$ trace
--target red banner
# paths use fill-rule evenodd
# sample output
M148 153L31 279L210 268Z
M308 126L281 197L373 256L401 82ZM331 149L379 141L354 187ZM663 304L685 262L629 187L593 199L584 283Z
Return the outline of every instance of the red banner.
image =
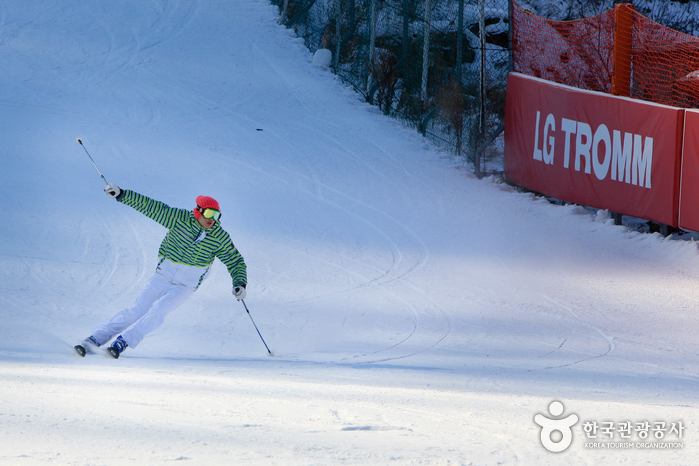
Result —
M685 114L684 137L684 144L683 149L679 216L679 226L682 228L699 231L699 111L695 110L686 110Z
M600 208L673 226L678 226L679 194L679 177L684 110L680 109L602 93L582 90L511 72L508 79L505 128L505 176L510 182L564 201Z

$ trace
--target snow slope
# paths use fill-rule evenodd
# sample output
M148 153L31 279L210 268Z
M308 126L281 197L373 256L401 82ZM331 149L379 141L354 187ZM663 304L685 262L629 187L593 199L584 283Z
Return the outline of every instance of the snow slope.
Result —
M315 66L299 38L276 24L276 9L263 0L61 2L34 0L0 5L0 118L1 144L0 199L6 208L0 220L0 464L262 464L299 465L320 464L694 464L698 463L699 323L694 311L699 300L699 257L694 243L632 232L577 207L560 207L489 180L479 181L450 156L361 101L326 70ZM136 349L128 349L118 361L98 354L81 360L71 350L93 327L132 302L153 271L164 228L103 194L104 183L75 139L80 136L107 180L179 207L192 207L199 193L217 197L223 209L222 223L246 259L249 275L247 305L275 356L270 359L241 304L232 299L230 279L220 261L199 291ZM632 448L591 448L582 425L591 422L674 423L685 426L682 436L666 433L675 448L652 448L632 432ZM556 455L542 447L534 415L545 414L554 399L579 417L571 447Z

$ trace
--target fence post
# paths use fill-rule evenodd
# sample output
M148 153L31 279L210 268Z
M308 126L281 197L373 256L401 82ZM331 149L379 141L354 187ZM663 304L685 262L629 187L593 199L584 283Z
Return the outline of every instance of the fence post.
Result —
M632 38L634 15L634 9L631 3L623 3L616 6L614 10L615 27L613 47L613 65L612 88L612 94L622 96L630 96L632 55Z
M424 109L427 98L427 83L428 79L429 57L430 32L431 14L431 0L425 0L425 19L424 30L423 53L422 73L421 92L421 99Z
M485 137L486 131L486 70L486 43L485 20L485 0L479 0L478 4L479 10L479 29L481 56L480 83L480 119L479 126L478 145L480 145ZM474 169L476 176L480 178L481 174L481 152L477 150L474 156Z
M613 60L612 93L614 95L629 97L631 84L632 44L632 38L634 14L633 4L625 3L616 5L614 12L614 19L615 23L613 45ZM618 213L612 213L612 217L615 225L622 225L622 215Z
M404 87L407 79L408 73L408 66L407 62L409 42L409 14L408 10L409 6L409 0L403 0L402 5L403 24L402 39L402 51L401 62L403 83Z
M370 30L369 57L369 63L374 64L374 59L376 36L376 27L377 19L376 4L377 0L371 0L371 7ZM367 81L367 95L371 101L372 75L373 74L369 73Z
M463 24L464 4L464 0L459 0L458 7L457 30L456 58L456 80L461 86L462 65L463 49L462 51L463 43Z
M508 29L508 35L509 63L508 70L509 72L514 71L514 58L513 35L514 9L513 0L509 0L508 3L509 18Z
M341 34L341 0L335 0L336 26L336 50L334 58L334 69L336 75L339 71L339 56L341 48L341 43L342 39Z
M285 23L287 18L288 6L289 0L284 0L283 2L283 6L282 13L278 22L281 25Z

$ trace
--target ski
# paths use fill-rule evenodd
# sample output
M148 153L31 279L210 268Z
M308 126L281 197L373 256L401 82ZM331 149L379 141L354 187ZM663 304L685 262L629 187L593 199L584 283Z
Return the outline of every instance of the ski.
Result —
M84 357L87 353L86 349L81 345L76 345L74 348L76 352L79 356Z

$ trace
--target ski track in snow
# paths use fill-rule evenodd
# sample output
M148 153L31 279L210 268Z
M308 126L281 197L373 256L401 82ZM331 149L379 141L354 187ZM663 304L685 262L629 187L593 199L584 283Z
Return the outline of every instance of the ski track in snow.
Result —
M430 256L426 244L412 231L389 214L378 210L356 198L332 188L315 177L309 181L316 185L315 194L320 200L343 210L350 216L358 216L361 221L366 222L384 238L393 256L392 266L379 277L369 279L355 287L337 292L343 294L349 291L359 291L366 287L378 287L402 302L412 315L414 324L410 332L401 341L369 354L358 354L348 358L341 358L341 362L349 361L367 364L387 362L393 360L407 358L416 354L433 348L446 338L451 330L449 322L443 309L440 309L438 317L446 322L447 331L433 343L420 342L421 350L389 356L379 356L390 351L396 353L395 349L412 339L421 331L421 320L431 318L427 312L418 310L407 301L414 297L401 298L387 289L389 283L404 279L417 270L423 267ZM329 141L350 157L369 169L373 175L381 179L387 176L388 171L380 172L331 134L340 128L329 128L320 118L314 118L314 111L296 91L295 87L286 80L283 74L275 67L273 61L253 42L254 48L294 96L297 102L304 108L309 119L322 128L321 130L306 124L301 126L305 132ZM365 212L376 213L387 219L399 229L405 236L395 237L396 229L391 229L389 234L378 225L372 223L356 213L359 206ZM328 199L324 192L329 192L341 198L348 205L341 205ZM405 167L393 158L389 159L405 173ZM290 145L290 153L300 153L299 149ZM303 174L296 172L292 172L296 177L307 179ZM418 253L416 258L410 257L416 249Z
M572 324L572 326L580 326L589 329L598 334L605 340L608 345L606 351L595 355L562 365L549 367L545 369L554 369L571 366L577 364L594 359L606 356L612 352L615 346L613 340L604 333L599 327L584 321L577 315L573 307L559 302L548 296L540 295L544 298L564 310L571 315L574 319L566 318L562 319ZM567 341L567 338L557 347L555 351L560 350Z
M310 178L296 171L281 168L286 176L275 175L271 171L261 170L262 174L293 186L297 183L289 182L289 175L307 182L318 189L307 189L307 193L315 197L320 201L341 210L349 217L354 217L381 235L393 257L390 268L381 271L381 275L374 278L364 276L360 284L325 295L316 296L299 301L292 301L295 303L310 300L326 300L334 295L344 295L352 291L360 291L365 288L379 288L404 304L405 308L411 312L414 324L409 334L397 343L371 353L367 359L368 354L360 354L339 360L360 363L376 363L409 357L417 353L414 352L376 359L376 355L396 348L415 336L420 330L420 321L431 317L425 312L419 312L408 300L414 297L401 298L395 293L388 290L387 286L392 282L403 280L417 270L424 266L429 257L426 245L410 230L388 214L366 204L360 200L337 190L315 178ZM395 227L386 232L384 228L368 219L369 215L362 215L362 212L377 214L381 217L389 220ZM435 343L423 343L422 351L430 349L446 338L449 333L448 329ZM315 258L345 271L344 265L318 257ZM450 326L442 308L438 317L447 322L447 328ZM339 201L333 201L325 193L332 193ZM418 252L417 257L411 257L416 249ZM403 235L395 236L399 230ZM353 259L342 258L353 263ZM296 152L295 148L289 147L292 151Z

